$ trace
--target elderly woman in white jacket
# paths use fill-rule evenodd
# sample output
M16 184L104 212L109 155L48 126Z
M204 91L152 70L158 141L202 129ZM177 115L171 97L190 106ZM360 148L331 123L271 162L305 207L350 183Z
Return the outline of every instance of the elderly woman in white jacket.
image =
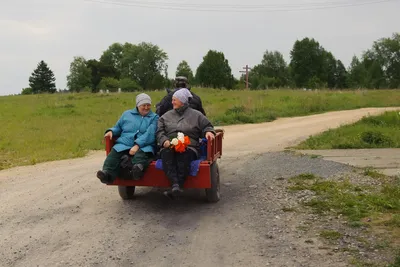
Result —
M172 99L173 109L167 112L159 118L156 135L158 145L162 148L160 152L163 165L163 169L171 183L172 187L172 194L176 195L181 192L185 181L190 171L190 163L194 160L198 159L199 151L199 139L204 137L214 139L215 135L214 127L208 119L200 112L190 107L188 103L192 95L188 89L184 88L174 92ZM178 152L171 146L171 141L178 137L178 133L183 133L183 135L189 137L190 143L184 151Z

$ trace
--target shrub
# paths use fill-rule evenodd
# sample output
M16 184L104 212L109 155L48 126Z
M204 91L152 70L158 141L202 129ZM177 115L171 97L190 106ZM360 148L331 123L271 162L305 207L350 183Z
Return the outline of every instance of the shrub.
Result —
M125 92L129 92L140 91L141 89L141 87L133 80L129 78L124 78L119 81L119 85L121 89L121 91Z
M29 88L23 88L21 93L22 95L26 95L33 94L33 92L32 88L28 87Z
M362 132L361 136L361 140L366 143L376 146L391 145L393 142L390 137L386 136L380 132L378 131L365 131L367 132Z
M103 90L108 90L111 92L115 92L118 90L119 86L119 82L117 79L109 77L106 77L102 78L100 83L99 84L98 89Z

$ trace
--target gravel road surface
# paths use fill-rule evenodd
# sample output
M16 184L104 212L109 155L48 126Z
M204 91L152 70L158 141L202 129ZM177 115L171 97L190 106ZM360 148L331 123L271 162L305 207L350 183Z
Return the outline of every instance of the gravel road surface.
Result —
M196 190L188 190L181 199L174 201L167 200L156 188L137 188L137 199L130 201L122 201L115 187L106 186L98 182L95 173L101 166L105 157L104 151L90 153L86 158L50 162L0 171L0 266L217 266L347 266L347 258L319 249L318 239L309 244L295 229L298 222L294 215L281 210L287 203L285 189L280 184L280 180L298 174L310 172L326 177L350 171L351 167L334 162L297 156L279 151L321 131L355 121L368 114L378 114L390 108L369 108L360 110L333 112L305 117L285 118L269 123L223 127L225 131L223 157L220 161L221 191L221 201L215 204L204 203L204 192Z

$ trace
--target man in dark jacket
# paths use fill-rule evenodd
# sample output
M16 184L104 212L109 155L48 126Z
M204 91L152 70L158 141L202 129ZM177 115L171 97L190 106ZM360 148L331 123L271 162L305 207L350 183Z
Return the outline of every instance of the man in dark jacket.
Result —
M156 106L156 114L157 114L161 117L162 115L168 111L173 109L172 102L172 95L178 90L184 88L190 89L188 85L188 81L186 77L180 76L179 76L175 78L175 90L171 90L167 89L167 94ZM201 98L197 95L195 93L191 92L192 96L194 97L190 99L189 104L190 107L199 111L205 116L206 116L206 114L203 108Z

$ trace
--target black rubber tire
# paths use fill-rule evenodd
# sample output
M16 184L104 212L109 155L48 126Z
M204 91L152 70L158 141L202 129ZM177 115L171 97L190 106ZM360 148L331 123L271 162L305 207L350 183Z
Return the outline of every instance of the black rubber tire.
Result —
M219 201L220 199L220 185L219 168L217 162L214 162L210 167L210 168L211 188L206 188L205 190L207 201L211 203L215 203Z
M135 186L118 186L118 191L121 198L125 200L129 199L133 199L134 198Z

